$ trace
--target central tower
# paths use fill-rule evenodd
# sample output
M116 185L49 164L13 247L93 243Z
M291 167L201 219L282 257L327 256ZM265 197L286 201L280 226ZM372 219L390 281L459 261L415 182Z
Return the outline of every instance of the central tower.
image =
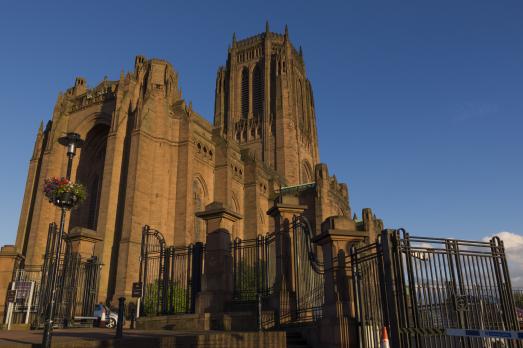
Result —
M314 181L313 167L319 162L315 111L311 85L306 75L302 49L296 50L290 42L287 26L284 35L270 32L267 22L265 33L237 41L235 34L228 52L227 64L219 68L216 83L214 125L224 137L238 143L242 151L275 170L284 180L287 185L295 185Z

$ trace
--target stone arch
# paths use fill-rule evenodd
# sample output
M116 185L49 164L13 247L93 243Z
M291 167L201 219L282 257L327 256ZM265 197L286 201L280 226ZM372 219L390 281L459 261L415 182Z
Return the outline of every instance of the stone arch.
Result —
M231 208L237 213L240 213L240 203L238 197L235 192L232 192L231 198L232 204ZM239 221L235 221L233 225L232 230L232 237L234 238L239 237Z
M303 160L302 162L301 175L301 182L304 183L309 183L314 181L313 174L312 166L310 164L308 160Z
M86 201L79 206L78 209L72 211L70 223L71 228L77 226L88 228L93 230L97 230L97 222L100 206L100 202L104 168L108 134L110 129L109 125L102 123L97 123L89 130L85 136L85 143L80 153L76 175L76 181L85 185L88 193Z
M205 236L205 225L203 220L194 214L204 210L208 195L207 194L207 189L205 181L201 175L198 174L194 176L192 183L192 196L193 218L193 238L194 242L203 241Z
M206 198L209 196L208 191L209 193L206 182L202 175L200 173L196 173L193 178L193 182L195 180L197 180L199 184L200 184L203 191L204 197Z
M105 125L109 127L111 126L111 120L112 116L110 114L103 112L94 112L86 116L77 122L73 119L69 122L69 132L74 132L79 134L83 139L87 138L88 134L92 129L98 125Z
M265 225L265 215L261 209L260 207L258 210L258 214L259 224L263 226ZM263 232L265 232L264 230Z
M202 242L205 238L205 225L204 221L200 218L196 216L196 213L204 210L207 202L207 186L204 179L199 174L194 177L192 183L192 196L193 220L193 242Z

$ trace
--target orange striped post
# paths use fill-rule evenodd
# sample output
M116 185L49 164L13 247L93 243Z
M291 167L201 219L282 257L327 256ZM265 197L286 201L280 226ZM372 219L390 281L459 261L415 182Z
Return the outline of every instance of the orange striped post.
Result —
M387 330L386 326L383 326L382 331L382 335L380 348L390 348L388 336Z

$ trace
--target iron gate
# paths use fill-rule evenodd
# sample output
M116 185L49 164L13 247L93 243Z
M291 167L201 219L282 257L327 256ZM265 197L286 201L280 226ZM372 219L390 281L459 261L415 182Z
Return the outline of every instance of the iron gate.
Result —
M292 223L293 254L292 261L294 268L294 286L296 301L296 321L315 321L321 318L323 314L324 296L324 269L323 264L319 262L316 256L315 246L312 241L312 230L308 221L302 216L294 216Z
M515 331L519 330L503 244L497 237L485 242L419 237L412 237L403 230L383 232L381 238L374 244L359 248L353 248L351 254L356 313L359 329L360 347L379 347L381 327L388 326L392 347L521 347L521 341L499 338L480 338L449 336L447 329L465 329L486 332L490 330Z
M44 263L38 277L32 277L34 282L35 294L32 301L37 314L32 321L33 327L41 327L44 323L48 307L51 302L52 292L50 275L54 264L58 262L56 281L56 304L54 316L55 324L62 327L67 327L74 321L75 316L93 316L96 302L101 265L96 256L86 259L82 258L78 253L72 251L71 244L66 233L63 237L64 242L62 251L57 261L54 251L58 246L59 231L55 223L50 223L44 259ZM27 281L28 271L18 270L16 281Z
M273 314L263 313L262 326L266 328L279 324L315 321L322 317L324 300L324 285L323 264L318 262L312 241L312 232L308 222L303 216L294 216L289 225L289 233L280 231L248 240L242 240L238 238L232 243L233 259L233 301L237 303L254 302L259 298L265 307L270 296L278 297L280 302L279 311ZM282 278L277 279L277 262L282 262Z
M380 347L380 331L384 323L388 323L387 310L387 293L384 287L384 277L385 271L383 267L383 256L382 243L378 242L357 248L352 248L348 266L352 268L353 290L355 306L355 312L358 323L359 336L360 340L360 347Z
M141 315L149 315L194 313L195 307L196 294L201 290L201 277L203 270L204 247L202 243L198 243L184 247L166 247L164 238L162 234L146 225L143 229L141 249L139 279L142 284Z
M242 240L239 237L234 240L232 245L233 261L233 301L237 303L254 302L258 300L258 296L267 297L273 293L276 273L276 264L275 233L264 235L261 235L254 239Z

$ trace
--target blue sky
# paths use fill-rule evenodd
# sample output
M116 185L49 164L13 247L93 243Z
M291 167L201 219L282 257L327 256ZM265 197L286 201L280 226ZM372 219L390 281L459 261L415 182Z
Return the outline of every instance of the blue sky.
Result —
M207 119L212 119L216 70L224 62L233 31L241 39L263 31L268 19L272 31L281 31L288 23L292 43L303 48L308 75L314 90L318 123L321 159L340 180L349 183L352 207L357 211L369 206L390 227L405 227L414 234L478 239L503 231L523 235L523 20L523 1L435 1L339 1L236 2L214 1L176 2L90 1L4 2L0 7L0 111L4 131L0 141L2 195L0 199L0 244L14 243L29 160L39 122L49 120L58 93L71 86L76 76L84 76L92 87L106 75L111 79L117 79L121 70L131 70L136 54L170 60L178 72L184 96Z

